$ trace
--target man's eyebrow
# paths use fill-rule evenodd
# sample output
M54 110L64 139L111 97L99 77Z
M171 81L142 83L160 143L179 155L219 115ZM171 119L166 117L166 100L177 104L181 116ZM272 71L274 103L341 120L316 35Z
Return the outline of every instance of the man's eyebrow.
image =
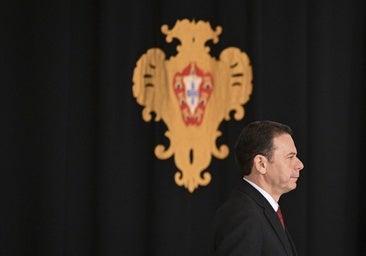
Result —
M291 152L286 155L288 156L296 156L297 154L297 152Z

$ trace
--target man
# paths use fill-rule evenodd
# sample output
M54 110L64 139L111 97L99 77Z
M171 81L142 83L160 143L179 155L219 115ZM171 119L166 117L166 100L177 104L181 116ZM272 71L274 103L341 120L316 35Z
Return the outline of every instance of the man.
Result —
M229 198L218 210L215 216L213 226L213 238L211 250L212 255L232 256L236 255L255 256L293 256L297 254L294 244L286 227L281 221L278 202L281 195L296 188L300 172L304 166L297 156L297 151L292 136L291 128L283 124L271 121L255 121L244 127L236 143L235 152L238 165L243 175L243 179L239 186L235 189Z

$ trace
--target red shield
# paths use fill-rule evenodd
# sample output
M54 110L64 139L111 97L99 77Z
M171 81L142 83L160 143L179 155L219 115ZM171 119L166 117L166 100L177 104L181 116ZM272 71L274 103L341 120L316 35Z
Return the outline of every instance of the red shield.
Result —
M194 125L199 126L202 122L204 115L206 106L208 101L210 97L214 86L213 82L213 78L210 72L205 73L193 63L191 63L181 72L177 72L174 76L173 84L176 97L179 103L182 116L183 120L186 125Z

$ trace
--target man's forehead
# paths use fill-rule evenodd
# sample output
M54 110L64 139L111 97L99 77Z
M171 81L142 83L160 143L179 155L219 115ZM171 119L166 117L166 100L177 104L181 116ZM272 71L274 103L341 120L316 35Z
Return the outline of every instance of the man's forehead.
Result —
M289 134L280 134L282 135L275 136L273 142L275 150L281 150L288 151L288 153L292 153L290 152L296 153L296 148L293 140L291 135Z

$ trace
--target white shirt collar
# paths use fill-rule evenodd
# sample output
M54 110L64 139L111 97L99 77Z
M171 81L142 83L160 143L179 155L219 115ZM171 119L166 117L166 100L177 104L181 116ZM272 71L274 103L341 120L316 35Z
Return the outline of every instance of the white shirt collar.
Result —
M246 181L261 193L267 200L270 203L273 208L275 212L277 212L279 205L268 193L256 184L249 180L244 177L243 179Z

